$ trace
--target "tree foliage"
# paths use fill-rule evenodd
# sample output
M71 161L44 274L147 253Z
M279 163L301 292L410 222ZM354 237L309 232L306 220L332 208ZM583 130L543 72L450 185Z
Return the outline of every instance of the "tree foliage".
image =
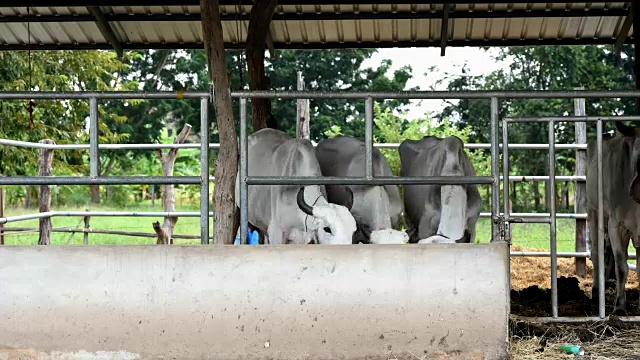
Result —
M119 61L114 53L103 51L38 51L30 54L31 61L27 52L0 52L0 91L63 91L86 90L106 91L135 89L135 83L122 79L121 74L128 69L126 65ZM85 121L89 112L89 101L59 101L39 100L35 102L32 122L27 109L27 101L2 101L0 107L0 137L10 139L34 142L50 138L59 144L81 142L87 142L88 135ZM37 175L37 152L3 145L0 149L0 174L5 176L18 175ZM54 169L56 173L72 171L82 171L85 165L80 151L57 151L54 158ZM109 126L100 126L101 142L119 143L127 140L128 134L111 131ZM119 114L109 111L103 106L100 113L101 118L116 123L127 120Z
M615 55L611 46L549 46L545 47L516 47L502 49L496 60L511 60L509 69L499 70L485 76L470 76L465 68L462 75L448 80L447 89L452 91L473 90L572 90L580 87L589 90L608 90L633 89L633 47L624 47L620 59ZM461 129L471 128L470 138L472 142L488 143L490 139L490 109L488 100L462 100L456 103L451 102L439 116L453 118ZM574 106L572 99L505 99L500 102L499 112L501 119L507 116L516 117L555 116L574 115ZM548 175L548 155L547 151L511 150L510 155L511 175ZM509 143L548 143L548 128L546 123L515 123L509 125ZM610 115L635 113L636 109L632 99L586 99L586 115ZM513 189L517 191L514 207L524 211L533 210L542 211L544 206L538 183L520 184ZM556 174L571 174L575 172L574 151L558 151ZM554 129L557 143L575 143L575 132L573 123L557 123ZM564 208L568 206L570 184L564 183L562 192ZM595 124L588 124L589 138L595 138ZM606 129L613 129L613 123L609 123Z

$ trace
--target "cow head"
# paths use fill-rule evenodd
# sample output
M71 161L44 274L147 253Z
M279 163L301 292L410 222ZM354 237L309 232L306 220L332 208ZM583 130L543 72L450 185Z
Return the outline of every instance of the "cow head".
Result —
M356 222L350 212L351 207L353 203L353 195L350 189L347 188L351 199L347 202L347 206L343 206L326 202L326 200L321 204L312 206L306 203L304 196L304 187L300 187L297 196L297 204L301 211L308 215L313 217L313 229L316 233L318 243L323 244L352 244L354 232L356 231Z
M624 136L633 139L632 145L631 162L634 166L634 177L630 185L629 192L632 199L638 203L640 203L640 179L638 175L640 164L640 127L632 127L625 125L620 121L616 121L615 124L618 131Z

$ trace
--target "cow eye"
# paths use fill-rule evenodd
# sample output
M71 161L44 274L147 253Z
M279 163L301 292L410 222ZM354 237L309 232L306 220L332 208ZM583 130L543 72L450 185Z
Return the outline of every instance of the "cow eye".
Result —
M332 234L330 227L324 227L323 231L324 230L326 232L330 234Z

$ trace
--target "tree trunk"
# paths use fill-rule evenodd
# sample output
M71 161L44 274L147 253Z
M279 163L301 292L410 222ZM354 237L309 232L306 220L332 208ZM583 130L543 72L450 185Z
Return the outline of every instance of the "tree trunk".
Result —
M27 208L27 210L30 206L30 187L31 186L27 185L24 187L26 188L25 197L25 208Z
M95 204L99 204L100 202L100 186L98 185L90 185L91 199L91 203Z
M310 139L310 120L309 99L297 99L297 114L296 139ZM303 91L305 87L304 82L301 71L298 71L297 76L297 91Z
M153 227L157 234L158 235L157 244L169 244L173 242L173 231L178 219L177 217L165 217L161 228L158 222L153 223ZM166 153L159 149L157 151L159 157L162 165L164 176L173 176L175 163L179 149L177 148L172 148ZM175 212L175 186L172 184L163 185L164 187L162 202L165 212ZM174 144L180 144L184 142L188 136L191 129L191 125L185 124L181 132L174 140Z
M541 202L541 196L539 186L540 183L536 181L537 182L532 182L533 193L534 197L534 208L536 211L540 210Z
M52 172L53 150L51 149L41 149L39 156L39 176L51 176ZM52 225L50 217L46 217L39 220L39 238L38 245L50 245ZM39 202L39 209L40 213L43 213L51 211L51 193L49 185L40 185ZM40 140L40 144L54 144L54 140Z
M220 11L218 2L213 0L200 0L204 46L207 56L210 76L214 86L214 94L216 117L218 127L220 147L216 162L215 174L216 184L214 191L214 243L233 244L236 229L233 228L236 209L235 200L235 180L238 167L238 144L235 129L235 124L230 91L230 85L226 62L226 52L224 46Z
M250 90L269 90L270 86L270 81L266 76L264 62L267 38L271 21L277 4L277 0L259 0L253 4L250 14L250 21L248 27L246 50ZM273 125L271 99L252 99L252 108L253 130L254 132L267 127L269 125Z

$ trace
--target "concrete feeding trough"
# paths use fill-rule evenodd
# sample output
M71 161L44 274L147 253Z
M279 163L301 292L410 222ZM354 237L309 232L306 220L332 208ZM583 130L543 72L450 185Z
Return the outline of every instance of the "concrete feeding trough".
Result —
M74 246L59 247L11 246L0 247L0 359L143 359L160 358L201 359L364 359L413 358L508 359L508 263L509 249L506 243L486 244L421 245L271 246Z

